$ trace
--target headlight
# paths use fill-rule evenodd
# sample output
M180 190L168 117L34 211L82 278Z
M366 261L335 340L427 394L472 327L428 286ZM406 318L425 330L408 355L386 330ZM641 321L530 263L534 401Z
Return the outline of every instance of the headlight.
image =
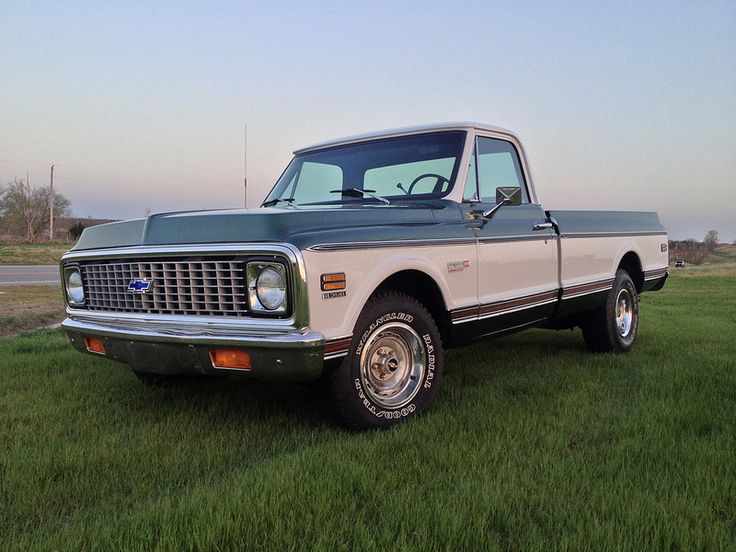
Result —
M67 298L70 306L79 306L84 304L85 300L85 296L82 277L80 270L77 266L64 268L65 278L65 282Z
M249 262L246 269L248 285L248 294L250 309L254 312L266 312L280 314L287 311L287 282L285 268L283 264L267 262Z

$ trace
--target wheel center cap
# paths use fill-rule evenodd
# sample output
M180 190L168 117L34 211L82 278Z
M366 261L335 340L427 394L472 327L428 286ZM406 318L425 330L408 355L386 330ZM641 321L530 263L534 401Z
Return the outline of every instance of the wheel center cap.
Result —
M391 376L399 367L399 361L393 351L389 349L379 349L377 356L371 366L373 372L376 377L381 380L385 380Z

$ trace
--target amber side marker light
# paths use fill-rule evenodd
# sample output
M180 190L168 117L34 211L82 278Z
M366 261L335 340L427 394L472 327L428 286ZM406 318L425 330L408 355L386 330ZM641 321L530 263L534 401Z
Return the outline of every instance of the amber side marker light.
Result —
M101 339L90 337L85 337L84 340L87 351L98 354L105 355L106 353L105 347L103 342Z
M321 275L321 287L322 291L342 290L346 288L346 276L344 272L340 273L324 274Z
M211 350L210 354L213 366L216 368L239 369L251 369L251 362L249 354L247 352L238 350Z

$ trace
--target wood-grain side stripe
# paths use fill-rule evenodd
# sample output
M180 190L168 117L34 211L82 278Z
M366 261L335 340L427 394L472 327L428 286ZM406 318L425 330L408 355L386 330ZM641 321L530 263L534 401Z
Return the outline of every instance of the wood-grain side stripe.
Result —
M332 340L326 342L324 348L324 358L328 359L346 355L348 352L352 341L352 337L345 337Z
M602 291L607 291L611 289L614 281L614 279L612 278L574 285L563 288L562 299L567 299L579 296Z
M543 305L557 300L558 294L558 290L551 290L549 291L500 301L458 309L451 312L451 318L453 323L457 323L467 321L493 316L504 313Z
M662 267L664 268L653 269L645 272L645 280L649 280L664 277L668 271L668 267Z
M558 294L558 290L550 290L550 291L513 299L506 300L480 306L478 315L482 317L486 315L500 313L504 311L534 306L542 303L546 303L557 298Z

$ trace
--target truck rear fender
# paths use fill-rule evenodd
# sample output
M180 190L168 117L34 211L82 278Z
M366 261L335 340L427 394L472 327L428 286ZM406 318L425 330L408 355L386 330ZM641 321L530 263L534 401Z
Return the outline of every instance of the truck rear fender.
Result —
M641 293L644 282L644 274L641 261L641 253L638 246L632 242L628 242L623 245L620 251L613 266L612 274L614 278L618 269L623 269L627 271L631 277L638 292Z

